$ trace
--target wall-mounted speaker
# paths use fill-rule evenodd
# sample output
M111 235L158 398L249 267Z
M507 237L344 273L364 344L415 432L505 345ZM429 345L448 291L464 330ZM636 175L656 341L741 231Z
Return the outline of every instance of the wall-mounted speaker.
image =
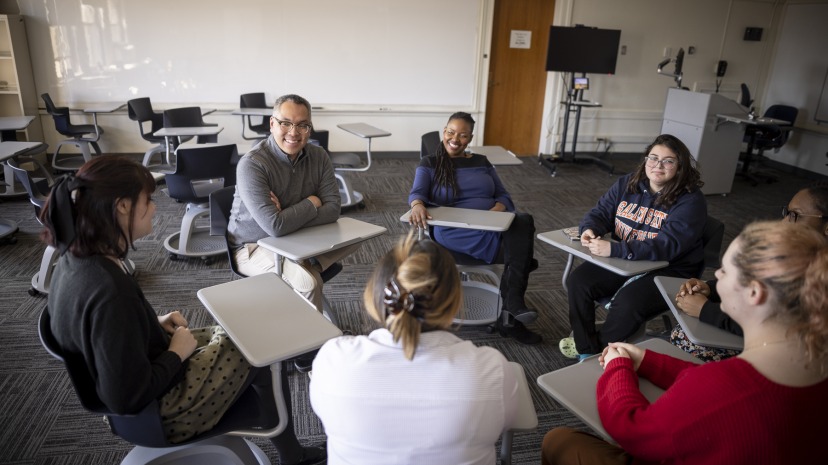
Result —
M760 41L762 36L763 28L753 27L748 27L745 29L744 40L747 41Z

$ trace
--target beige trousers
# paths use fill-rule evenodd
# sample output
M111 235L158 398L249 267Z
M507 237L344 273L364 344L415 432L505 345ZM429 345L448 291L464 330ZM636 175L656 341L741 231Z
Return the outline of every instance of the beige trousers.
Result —
M316 307L318 311L322 312L322 295L323 284L321 272L325 270L338 261L356 251L362 244L354 244L313 257L320 266L312 265L309 260L304 260L299 263L286 259L282 263L282 277L288 284ZM235 258L238 270L243 274L250 276L276 271L274 253L255 244L246 244L235 252Z

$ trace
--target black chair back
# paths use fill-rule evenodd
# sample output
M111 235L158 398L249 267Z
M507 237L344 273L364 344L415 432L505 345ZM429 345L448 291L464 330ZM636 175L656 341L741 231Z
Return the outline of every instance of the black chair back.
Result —
M40 221L40 214L43 207L49 194L48 180L44 179L40 181L35 181L27 170L20 167L14 159L9 159L6 163L13 171L15 176L27 192L30 200L35 209L36 218Z
M127 103L128 115L131 120L139 122L139 130L142 138L150 142L157 143L163 143L165 138L153 136L154 133L164 127L163 115L158 112L154 112L152 108L151 102L149 97L143 97L130 100ZM145 133L144 129L144 122L151 122L151 129Z
M742 107L750 108L753 102L751 98L750 92L748 87L744 82L740 86L740 100L739 102Z
M421 137L421 142L420 157L421 159L429 155L435 154L440 143L441 143L439 131L434 131L423 134Z
M703 231L702 237L704 252L704 264L705 268L719 268L721 265L721 251L724 233L724 224L720 221L713 217L708 215Z
M780 148L786 143L790 135L790 131L780 129L780 126L789 126L785 125L772 126L763 126L758 129L759 133L754 142L754 147L761 150ZM785 105L773 105L768 108L763 116L768 118L772 118L790 122L790 126L794 124L798 115L798 109L794 107Z
M227 229L229 222L235 191L235 186L229 186L212 192L209 197L210 213L210 235L215 236L224 236L228 259L232 271L236 276L243 277L247 277L238 270L232 248L227 237Z
M261 92L254 93L242 94L240 97L240 108L267 108L266 98L265 93ZM269 118L264 116L260 117L247 116L247 123L250 130L258 135L267 137L270 133ZM259 122L254 124L254 118L258 118Z
M200 107L181 107L163 111L163 125L165 128L188 127L216 126L217 124L204 123L202 116L202 112ZM218 136L215 135L211 136L200 136L196 139L198 143L216 143ZM177 148L177 143L173 145Z
M309 142L319 146L323 148L327 152L329 152L329 130L320 130L312 129Z
M44 101L47 112L52 116L54 121L57 132L65 136L74 137L79 135L75 125L71 125L69 108L65 107L56 107L48 93L41 94L41 96Z
M236 144L216 145L209 144L190 147L182 147L177 150L177 161L175 173L167 174L165 179L170 197L183 202L200 203L206 203L209 199L209 194L216 190L227 186L228 173L232 165L232 159L237 153ZM215 182L206 182L211 179Z

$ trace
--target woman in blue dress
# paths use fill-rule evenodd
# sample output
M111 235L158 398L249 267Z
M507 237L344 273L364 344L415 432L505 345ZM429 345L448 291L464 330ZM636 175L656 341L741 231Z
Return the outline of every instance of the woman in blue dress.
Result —
M507 323L498 318L498 329L501 335L514 338L523 343L532 344L541 342L541 337L527 329L523 324L533 322L537 317L537 312L527 307L524 298L528 283L529 273L537 268L537 262L533 257L534 231L534 219L530 214L516 212L514 204L494 168L485 156L465 152L472 138L475 122L469 113L458 112L451 115L443 132L443 138L435 153L423 158L416 172L414 181L408 200L411 210L410 222L414 226L428 228L426 221L429 217L427 208L431 206L447 206L471 209L515 212L515 217L509 229L501 233L497 232L445 227L434 227L432 238L447 249L468 255L488 263L505 263L500 290L503 303L503 310L509 314Z

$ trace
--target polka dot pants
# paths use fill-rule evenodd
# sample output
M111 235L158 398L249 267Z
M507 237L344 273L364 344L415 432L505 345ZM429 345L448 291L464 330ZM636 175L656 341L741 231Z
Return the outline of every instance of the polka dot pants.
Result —
M251 366L220 326L213 326L191 330L197 341L197 349L190 357L184 380L162 397L160 404L160 412L168 440L173 443L178 443L209 430L215 426L236 398L250 371Z

